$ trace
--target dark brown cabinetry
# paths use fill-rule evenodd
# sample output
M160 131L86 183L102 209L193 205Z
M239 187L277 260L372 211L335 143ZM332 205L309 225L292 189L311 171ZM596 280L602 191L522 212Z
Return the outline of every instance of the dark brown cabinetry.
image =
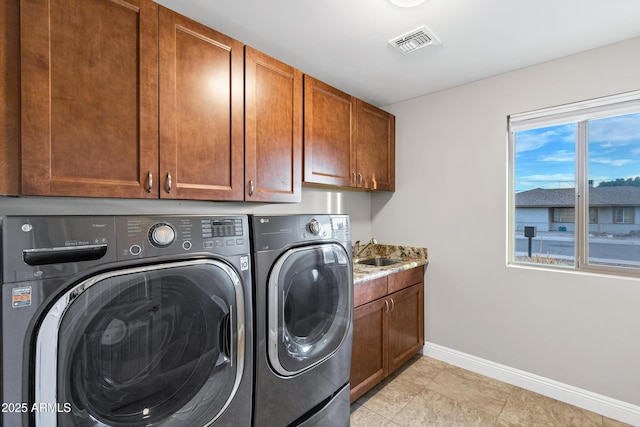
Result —
M20 53L19 33L20 5L19 0L4 0L3 5L0 9L0 26L3 30L0 36L0 62L0 88L0 137L0 194L18 194L20 190Z
M360 188L370 190L395 190L395 116L330 86L312 77L305 75L304 114L304 180L308 183Z
M358 99L357 106L357 125L356 140L357 152L356 156L357 164L356 172L357 186L364 189L395 191L395 116Z
M304 182L339 186L353 186L356 178L351 176L355 169L355 140L352 125L355 121L355 98L312 77L304 75Z
M21 5L21 61L22 83L21 87L22 113L22 194L50 195L158 198L158 192L147 192L158 171L158 89L157 66L158 41L157 37L158 19L157 5L152 0L84 1L22 0Z
M109 197L239 200L243 199L243 45L238 42L157 5L150 0L53 1L49 0L24 0L21 7L22 94L22 190L23 194Z
M300 202L302 177L308 183L372 190L394 190L395 160L395 121L394 116L325 84L301 72L209 28L147 0L22 0L10 0L0 15L0 23L9 30L0 38L6 79L0 82L0 93L6 101L0 113L3 122L0 145L1 193L52 196L234 200L269 202Z
M160 198L219 200L243 200L244 167L243 44L218 32L160 6L160 39L159 43L160 61L159 73L160 83Z
M301 71L274 59L246 45L245 55L245 201L301 202L302 160L302 75Z
M424 267L419 267L362 283L355 286L354 295L353 346L351 375L351 402L356 400L403 364L419 351L424 346Z

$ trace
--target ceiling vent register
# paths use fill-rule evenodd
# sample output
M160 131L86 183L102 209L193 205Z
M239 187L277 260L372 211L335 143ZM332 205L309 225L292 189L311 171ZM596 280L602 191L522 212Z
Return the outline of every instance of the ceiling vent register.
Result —
M409 53L425 47L438 45L442 43L439 40L426 26L423 26L418 28L393 39L389 41L392 46L403 53Z

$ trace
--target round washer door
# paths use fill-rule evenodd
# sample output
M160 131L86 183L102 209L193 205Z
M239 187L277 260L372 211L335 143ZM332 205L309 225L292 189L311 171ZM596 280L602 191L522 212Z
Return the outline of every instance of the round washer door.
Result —
M244 366L244 299L241 280L237 273L225 263L214 260L194 260L108 272L84 280L60 298L47 313L37 335L35 377L36 402L56 402L59 410L36 414L36 425L128 426L209 426L227 407L239 386Z
M280 375L291 376L310 368L328 358L339 349L347 336L350 327L352 314L352 277L351 264L347 253L343 247L337 244L324 244L320 245L297 248L285 252L275 263L268 282L268 320L269 336L268 351L270 364Z

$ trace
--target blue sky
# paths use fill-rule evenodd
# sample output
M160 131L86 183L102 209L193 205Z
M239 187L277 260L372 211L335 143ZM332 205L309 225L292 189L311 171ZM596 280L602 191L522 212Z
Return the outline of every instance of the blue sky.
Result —
M575 158L576 144L575 139L576 125L575 123L516 132L516 177L515 188L516 192L539 188L573 188L575 184ZM626 179L640 176L640 113L625 115L589 121L589 179L593 179L596 186L602 181L608 181L620 178Z

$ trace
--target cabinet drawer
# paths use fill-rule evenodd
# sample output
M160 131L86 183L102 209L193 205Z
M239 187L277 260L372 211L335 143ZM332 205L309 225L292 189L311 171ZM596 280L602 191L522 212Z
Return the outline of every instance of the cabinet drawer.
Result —
M354 286L354 307L357 307L366 303L385 296L387 295L387 276L367 281Z
M396 274L390 275L388 279L388 293L392 293L397 291L419 283L423 282L424 278L424 269L422 266L400 272Z

